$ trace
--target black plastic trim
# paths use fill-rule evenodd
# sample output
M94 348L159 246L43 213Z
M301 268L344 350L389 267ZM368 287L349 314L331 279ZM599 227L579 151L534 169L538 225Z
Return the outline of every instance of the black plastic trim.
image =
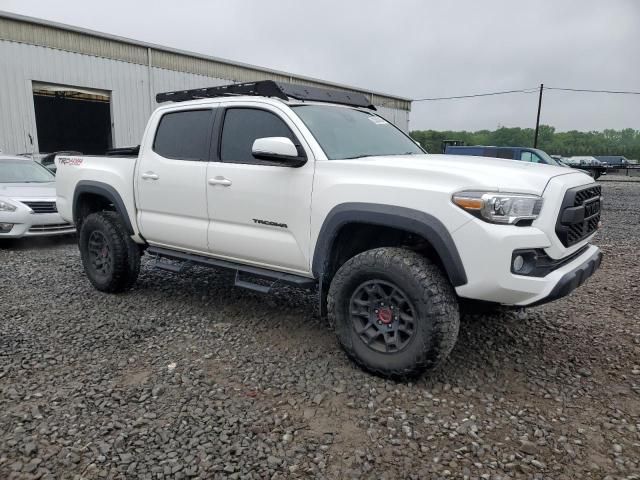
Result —
M198 255L166 248L151 246L147 249L147 253L161 257L181 261L194 263L205 266L224 269L233 271L237 273L243 273L269 280L303 288L313 288L317 283L315 279L309 278L294 274L270 270L264 268L247 265L231 261ZM236 277L236 283L240 282L240 286L246 286L247 281L243 281Z
M596 252L576 268L562 276L562 277L551 291L548 296L536 302L526 306L535 306L550 302L568 295L574 290L583 284L588 278L594 274L601 264L603 255L599 248Z
M467 276L462 262L452 237L444 225L436 218L424 212L403 207L378 204L356 203L346 203L334 207L328 214L320 231L314 253L312 270L316 278L321 278L326 271L335 240L341 228L350 223L359 223L386 226L401 229L421 236L431 244L440 258L452 285L459 286L467 284Z
M116 210L122 218L128 233L132 235L135 233L131 224L124 202L118 192L110 185L100 182L88 180L81 180L78 183L74 192L72 213L74 222L77 226L77 209L79 196L84 193L88 193L100 195L109 200L114 206Z
M511 272L515 275L535 277L542 278L566 264L572 261L585 252L589 245L586 245L575 252L561 259L554 259L550 257L541 249L522 249L513 251L511 259ZM521 271L514 271L513 264L515 257L519 255L525 259L525 268Z
M257 153L253 154L254 158L265 161L277 166L284 166L294 168L298 168L305 165L307 161L306 154L300 155L295 157L264 152L265 153ZM259 163L259 165L263 165L265 163Z
M563 199L557 220L555 230L557 236L561 242L566 247L570 247L580 242L596 233L601 213L601 187L596 184L591 184L571 188L567 190ZM585 194L590 196L584 199L582 198ZM594 229L591 225L595 225Z

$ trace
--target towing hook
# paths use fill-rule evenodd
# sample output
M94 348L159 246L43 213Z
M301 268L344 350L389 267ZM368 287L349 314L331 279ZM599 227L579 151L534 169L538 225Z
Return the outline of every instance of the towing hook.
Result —
M527 307L518 307L515 312L515 314L518 320L526 320L528 316L528 312L526 308Z

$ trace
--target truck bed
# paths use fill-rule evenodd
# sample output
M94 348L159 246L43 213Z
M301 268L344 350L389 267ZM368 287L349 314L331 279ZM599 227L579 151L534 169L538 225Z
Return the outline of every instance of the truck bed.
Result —
M64 155L56 158L57 171L56 180L56 202L59 213L66 221L75 223L74 214L74 201L81 195L90 195L99 188L111 192L113 203L120 202L129 214L129 220L134 233L137 234L137 225L134 213L135 209L134 186L133 182L137 156L90 156Z

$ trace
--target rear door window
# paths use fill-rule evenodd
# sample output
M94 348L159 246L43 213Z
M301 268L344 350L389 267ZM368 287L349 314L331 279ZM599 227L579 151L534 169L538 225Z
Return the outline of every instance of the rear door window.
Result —
M173 159L200 161L208 161L212 128L213 110L188 110L168 113L162 116L157 128L153 146L154 152L166 158Z

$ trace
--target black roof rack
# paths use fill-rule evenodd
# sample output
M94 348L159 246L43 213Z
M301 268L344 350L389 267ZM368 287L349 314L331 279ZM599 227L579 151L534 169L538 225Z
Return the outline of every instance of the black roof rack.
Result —
M364 93L352 92L281 82L269 80L255 82L241 83L205 88L160 93L156 95L156 101L160 103L168 101L178 102L206 98L211 98L227 96L237 96L241 95L271 97L279 98L284 100L295 99L303 101L312 101L327 102L345 105L376 109Z

